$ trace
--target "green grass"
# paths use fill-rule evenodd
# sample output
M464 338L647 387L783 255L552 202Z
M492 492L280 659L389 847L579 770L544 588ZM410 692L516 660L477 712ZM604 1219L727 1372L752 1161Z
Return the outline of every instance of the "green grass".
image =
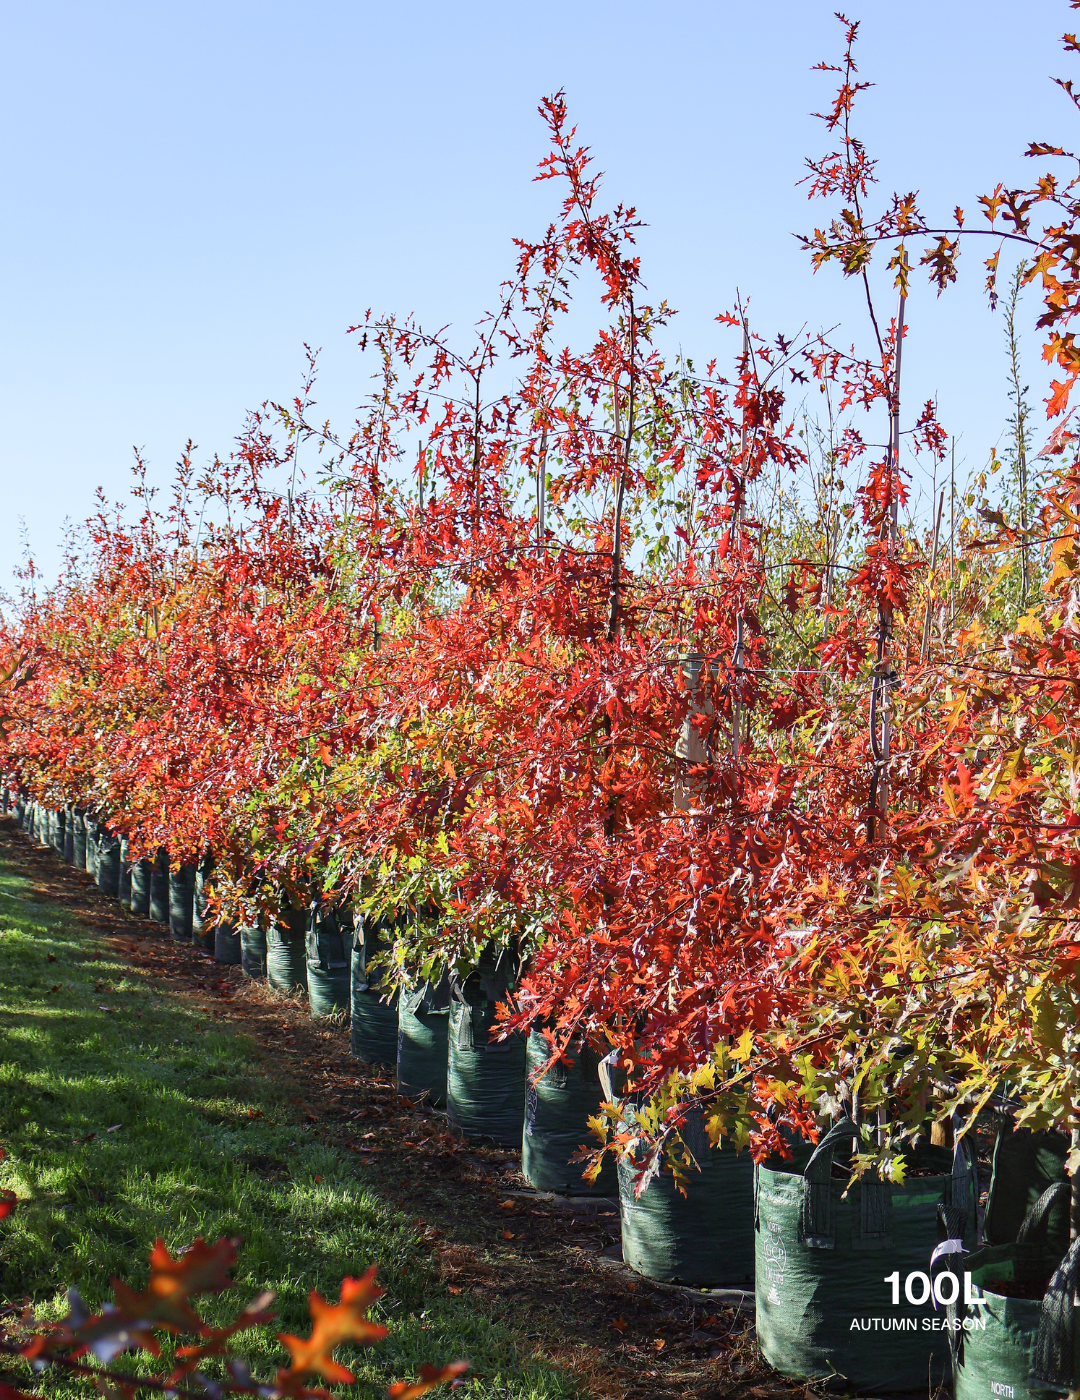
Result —
M240 1341L255 1373L268 1378L287 1357L272 1335L277 1329L306 1334L308 1290L336 1300L339 1280L378 1262L380 1281L389 1289L372 1314L391 1328L382 1346L341 1356L359 1378L344 1394L381 1396L389 1380L413 1376L422 1362L470 1357L475 1373L460 1395L548 1400L580 1393L570 1376L536 1356L510 1325L479 1311L473 1301L448 1295L408 1219L366 1188L350 1155L330 1149L296 1119L284 1089L264 1067L252 1041L208 1025L195 1009L157 989L57 906L33 900L17 870L0 862L0 1144L9 1154L0 1165L0 1186L16 1190L21 1205L0 1227L0 1302L32 1301L43 1313L58 1315L67 1286L74 1283L92 1308L107 1300L113 1276L142 1285L149 1248L159 1234L174 1253L197 1236L243 1238L234 1291L210 1302L205 1314L214 1321L264 1289L275 1289L278 1322Z

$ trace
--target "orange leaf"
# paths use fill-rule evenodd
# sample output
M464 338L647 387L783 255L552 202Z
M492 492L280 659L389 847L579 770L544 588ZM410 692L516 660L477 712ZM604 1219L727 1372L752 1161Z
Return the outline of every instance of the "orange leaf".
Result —
M236 1261L238 1240L223 1238L210 1247L200 1237L176 1259L171 1257L162 1240L158 1237L150 1256L151 1273L146 1289L139 1294L120 1280L113 1280L114 1294L120 1316L113 1321L135 1322L172 1331L200 1332L204 1324L187 1302L194 1294L223 1291L233 1285L228 1272Z
M160 1293L168 1294L181 1290L187 1295L225 1291L233 1285L228 1272L236 1262L239 1239L220 1238L213 1246L209 1246L198 1236L191 1246L174 1260L159 1237L150 1256L151 1276L148 1288Z
M279 1338L292 1354L292 1366L287 1370L279 1370L277 1384L279 1389L292 1393L304 1376L315 1372L330 1382L352 1383L354 1376L334 1360L332 1354L335 1347L350 1340L367 1346L385 1338L388 1329L371 1321L366 1315L367 1309L386 1291L375 1283L376 1266L371 1266L361 1279L346 1278L342 1280L339 1305L328 1304L315 1290L308 1295L313 1328L310 1338L302 1339L290 1334L279 1334Z
M387 1393L390 1400L415 1400L440 1384L451 1382L468 1370L471 1363L463 1359L440 1367L425 1364L420 1369L420 1377L418 1383L398 1382L391 1385Z

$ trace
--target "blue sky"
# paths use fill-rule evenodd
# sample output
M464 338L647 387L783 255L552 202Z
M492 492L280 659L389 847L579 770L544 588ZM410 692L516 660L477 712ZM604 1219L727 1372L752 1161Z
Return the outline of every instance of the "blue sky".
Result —
M850 339L865 333L860 303L831 271L813 276L792 235L821 218L798 187L804 155L824 149L824 130L808 115L828 102L829 82L811 64L840 52L832 3L796 0L760 4L436 3L240 0L94 4L37 2L5 11L3 284L0 587L19 554L20 517L46 575L55 570L63 517L85 518L99 484L112 496L127 493L135 444L164 480L188 436L202 457L227 452L248 408L296 389L306 341L323 348L320 411L345 420L366 389L366 371L344 330L370 307L467 329L490 305L512 261L511 237L539 231L550 213L551 187L531 183L545 140L535 104L543 94L564 86L582 139L591 145L611 198L635 203L649 227L639 240L649 291L678 307L677 340L701 360L729 345L713 318L742 289L763 332L844 323ZM979 192L1035 173L1020 153L1032 137L1080 144L1079 122L1048 76L1071 71L1057 40L1076 18L1063 0L863 3L848 10L862 20L861 75L875 82L856 125L878 158L883 190L918 188L928 212L944 214L958 202L973 214ZM1001 323L984 309L977 256L969 255L963 284L940 301L921 285L909 304L904 393L909 404L933 395L967 465L984 460L1007 415ZM1035 334L1026 338L1030 383L1042 385Z

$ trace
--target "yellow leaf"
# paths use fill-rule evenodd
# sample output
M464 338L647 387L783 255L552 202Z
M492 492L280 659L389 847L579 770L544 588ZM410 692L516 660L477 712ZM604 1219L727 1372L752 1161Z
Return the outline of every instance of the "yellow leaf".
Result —
M732 1052L732 1059L741 1063L747 1061L752 1053L753 1045L753 1037L751 1027L746 1027L740 1037L737 1045Z

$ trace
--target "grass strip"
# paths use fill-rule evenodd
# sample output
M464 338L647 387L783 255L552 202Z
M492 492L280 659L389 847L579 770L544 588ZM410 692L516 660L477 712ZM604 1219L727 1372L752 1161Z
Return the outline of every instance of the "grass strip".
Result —
M234 1292L205 1307L209 1321L266 1288L277 1292L278 1330L306 1334L308 1290L336 1300L340 1279L376 1263L387 1293L371 1314L392 1329L385 1344L341 1357L358 1378L343 1394L378 1397L390 1380L414 1376L422 1362L470 1357L475 1371L458 1394L544 1400L581 1394L579 1384L541 1356L505 1321L446 1293L408 1216L388 1206L362 1180L350 1155L330 1148L296 1118L285 1089L266 1068L254 1041L207 1023L187 1001L160 988L58 905L36 898L15 865L0 861L0 1144L9 1154L0 1165L0 1187L16 1190L21 1205L0 1227L0 1300L60 1316L66 1287L74 1283L92 1308L107 1301L113 1276L142 1287L149 1248L159 1234L174 1253L196 1237L239 1236L243 1241ZM271 1333L250 1335L241 1348L257 1374L268 1377L287 1357Z

